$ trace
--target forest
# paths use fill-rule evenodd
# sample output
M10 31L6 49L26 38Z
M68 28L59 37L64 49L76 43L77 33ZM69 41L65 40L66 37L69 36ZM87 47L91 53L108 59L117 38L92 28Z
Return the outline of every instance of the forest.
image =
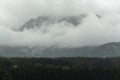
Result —
M55 58L38 58L30 57L18 58L20 57L8 58L0 57L0 80L120 80L120 57L101 58L97 57L73 57L65 58L67 57Z

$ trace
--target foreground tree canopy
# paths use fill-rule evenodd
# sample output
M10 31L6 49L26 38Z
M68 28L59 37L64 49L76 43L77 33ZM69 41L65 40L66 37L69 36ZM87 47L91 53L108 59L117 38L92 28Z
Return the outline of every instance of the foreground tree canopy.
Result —
M119 80L120 78L120 58L88 58L80 57L82 58L77 57L75 58L0 58L0 80Z

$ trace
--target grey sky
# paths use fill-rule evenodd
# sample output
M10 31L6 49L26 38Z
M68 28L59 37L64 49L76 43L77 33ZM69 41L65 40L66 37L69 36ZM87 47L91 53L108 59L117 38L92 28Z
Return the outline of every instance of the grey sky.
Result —
M120 36L119 38L120 30L120 10L119 12L120 4L120 0L0 0L0 45L33 45L50 46L57 45L60 47L69 47L67 46L76 47L88 45L97 44L108 42L116 41L120 41ZM27 30L23 32L16 32L11 30L10 27L18 27L22 25L28 20L31 18L32 18L44 15L53 16L62 16L75 15L79 15L83 13L87 13L88 15L84 21L83 20L82 25L80 25L76 28L73 26L68 27L63 23L54 25L50 25L50 28L48 28L49 32L45 34L43 34L38 30L39 31L31 30ZM102 16L102 17L103 18L99 19L94 15L98 14ZM60 34L62 35L57 35Z
M1 25L14 26L22 25L22 24L30 18L32 17L36 17L42 15L63 15L80 14L81 12L92 11L102 13L108 13L112 11L112 12L115 11L115 12L119 10L120 6L119 7L120 1L118 0L0 0L0 21Z

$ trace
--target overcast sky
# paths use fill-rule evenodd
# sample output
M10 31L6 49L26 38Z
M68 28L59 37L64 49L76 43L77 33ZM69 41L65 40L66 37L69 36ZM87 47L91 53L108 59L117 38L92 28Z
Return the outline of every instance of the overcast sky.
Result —
M115 12L119 13L120 4L120 0L0 0L0 25L14 26L18 26L23 24L24 22L28 20L32 17L36 17L42 15L69 15L73 14L71 15L80 14L82 12L93 11L97 13L105 13L103 14L117 13Z
M120 41L120 35L119 37L120 31L120 0L0 0L0 45L35 45L50 46L58 44L58 45L63 47L63 45L67 46L71 46L76 47L87 45L98 44L108 42L116 41ZM41 33L40 31L36 31L32 30L33 31L16 32L11 30L10 28L13 27L19 27L22 25L31 18L33 18L44 15L45 16L60 16L79 15L84 13L87 13L88 15L84 20L82 23L82 25L80 25L76 28L73 26L69 26L69 27L63 24L64 23L53 25L49 25L49 29L48 27L49 32L45 34ZM95 16L96 14L99 15L103 16L101 17L103 18L99 19Z

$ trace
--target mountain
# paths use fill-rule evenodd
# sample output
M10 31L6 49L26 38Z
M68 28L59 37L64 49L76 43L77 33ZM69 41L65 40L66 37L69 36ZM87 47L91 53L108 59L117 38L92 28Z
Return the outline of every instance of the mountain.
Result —
M100 46L96 48L95 48L94 52L94 56L104 56L102 55L107 56L109 57L110 55L110 57L113 56L120 56L120 42L111 42L113 43L108 43Z
M115 57L120 56L120 42L116 43L117 42L110 42L112 43L108 43L98 46L91 46L87 47L73 48L68 48L64 49L66 48L62 49L48 49L44 51L43 52L41 56L45 56L46 58L50 53L50 57L57 57L55 56L60 57L58 56L62 57L66 56L67 57L76 57L80 56L89 57Z
M61 17L57 18L59 17L52 17L44 16L40 16L36 18L33 18L29 20L22 26L17 30L22 31L25 29L31 29L37 27L38 28L44 25L49 25L56 24L64 22L66 22L75 26L79 25L83 19L83 18L87 16L86 14L84 14L77 16L73 16Z
M76 16L70 16L56 17L44 16L40 16L36 18L32 18L25 23L24 25L17 29L19 30L16 31L22 31L26 29L29 29L27 30L35 28L39 28L44 25L49 25L58 24L64 22L68 23L69 24L73 24L71 25L76 26L80 25L85 18L88 17L92 19L96 19L97 22L98 21L100 20L97 20L102 18L102 16L91 12L92 13L87 14L83 14ZM91 20L91 21L95 21L96 20Z
M120 43L118 42L119 43L111 42L113 43L109 43L98 46L88 46L84 47L70 48L65 48L51 47L47 48L39 47L40 46L36 47L20 46L0 46L0 56L13 57L17 57L15 56L22 57L27 56L27 57L31 56L29 57L76 57L80 56L89 57L111 57L120 56ZM89 35L94 35L94 31L92 30L98 29L98 30L97 34L101 33L104 29L100 26L103 26L99 19L103 17L96 15L93 13L89 13L91 14L85 14L78 16L70 16L58 18L55 17L41 16L37 18L31 19L28 21L22 26L17 30L22 31L24 31L26 29L30 29L42 27L44 25L49 25L58 24L64 22L68 23L66 24L71 24L75 26L76 27L82 23L82 27L84 27L86 32L90 31L88 32L93 33ZM96 38L99 38L99 35L97 35Z
M48 48L32 47L15 47L1 46L0 49L0 56L11 57L25 57L23 56L30 57L80 57L78 56L87 57L115 57L120 56L120 43L112 42L114 43L109 43L98 46L81 47L79 48L52 48L54 47Z

